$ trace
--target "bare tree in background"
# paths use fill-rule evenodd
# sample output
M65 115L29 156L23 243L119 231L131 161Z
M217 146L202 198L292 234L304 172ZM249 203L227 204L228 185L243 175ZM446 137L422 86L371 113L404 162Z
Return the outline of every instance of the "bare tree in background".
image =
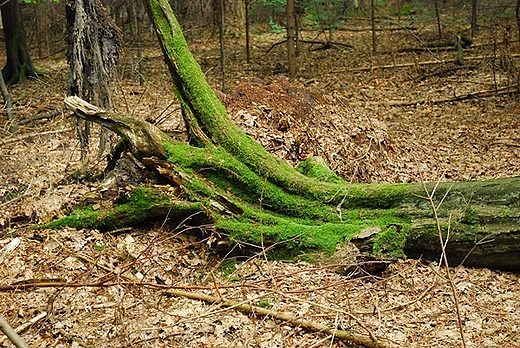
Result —
M375 12L375 8L376 4L375 5L375 0L371 0L371 18L372 38L372 46L373 56L375 57L377 50L376 28Z
M435 0L435 10L437 23L438 33L438 38L441 39L442 37L442 30L440 17L439 6L438 4L439 0Z
M4 30L6 49L6 64L2 71L6 84L15 84L29 77L36 77L37 75L29 54L22 16L21 7L20 3L16 0L0 1L1 9L1 16Z
M220 55L221 70L222 78L222 85L221 89L224 94L226 91L226 70L225 59L226 61L225 52L225 44L224 40L225 32L225 24L226 16L225 5L224 0L215 0L220 2L220 12L219 33Z
M520 40L520 0L517 0L516 7L516 13L515 11L517 26L518 32L519 36L518 36Z
M245 22L246 42L246 62L250 64L250 29L249 24L250 26L249 7L249 0L244 0L245 4Z
M472 39L476 36L475 35L477 28L477 10L478 0L472 0L472 4L471 21L471 37Z
M295 40L295 21L294 4L294 0L287 0L286 10L287 22L287 47L289 70L289 78L293 79L296 75L296 63Z

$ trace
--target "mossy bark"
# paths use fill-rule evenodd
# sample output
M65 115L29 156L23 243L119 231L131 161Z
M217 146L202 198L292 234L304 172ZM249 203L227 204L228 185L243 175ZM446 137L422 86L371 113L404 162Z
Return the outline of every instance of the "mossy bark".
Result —
M145 156L144 161L181 188L190 202L190 208L198 207L219 231L229 234L230 241L250 245L276 245L276 250L284 256L294 256L313 251L334 252L337 246L353 238L361 232L376 228L381 234L370 251L376 256L394 258L413 251L418 246L418 253L439 253L440 247L437 229L426 191L433 193L434 200L442 203L437 209L444 236L449 230L451 238L448 246L462 244L473 246L486 234L497 240L503 236L509 241L499 246L490 258L501 257L518 251L520 235L520 178L455 183L427 184L349 184L339 178L315 158L311 158L296 170L286 162L270 154L259 144L245 134L230 120L224 107L207 83L199 66L190 53L179 26L166 0L146 0L145 4L155 28L174 82L174 88L183 108L183 114L190 134L190 144L171 141L158 129L133 117L98 111L88 113L82 105L68 106L80 111L82 116L103 124L126 138ZM520 267L520 260L507 268ZM142 222L145 218L138 216L134 222ZM181 203L169 202L176 207Z

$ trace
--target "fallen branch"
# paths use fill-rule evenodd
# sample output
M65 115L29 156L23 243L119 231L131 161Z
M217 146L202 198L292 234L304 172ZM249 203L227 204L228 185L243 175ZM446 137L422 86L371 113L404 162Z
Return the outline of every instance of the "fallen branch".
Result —
M16 347L21 348L29 348L29 347L21 338L9 324L1 315L0 317L0 331L2 331Z
M405 63L397 64L392 64L372 66L368 66L355 68L330 70L324 74L335 74L345 72L359 72L375 70L380 69L387 69L408 67L441 64L456 64L456 59L451 59L447 60L436 60L420 62ZM497 59L497 57L491 56L476 56L472 57L465 57L465 61L476 61L488 59ZM520 54L511 54L510 57L513 58L519 58Z
M47 312L44 311L41 313L27 322L19 326L13 331L17 334L18 334L24 331L32 325L33 325L47 316ZM7 337L0 337L0 345L2 345L6 338Z
M0 140L0 146L2 146L29 138L37 136L53 134L61 133L65 133L74 130L73 128L65 128L67 129L63 129L51 131L41 132L28 134L4 140Z
M458 96L442 98L432 100L428 99L421 99L401 101L368 102L348 102L349 106L362 106L373 105L396 106L411 106L423 104L440 104L450 102L460 101L472 99L482 98L518 92L518 84L513 86L505 87L498 89L488 90L477 92L467 94Z
M317 49L314 50L326 49L330 48L335 45L338 46L342 46L347 48L351 48L355 47L349 44L334 42L327 42L311 40L299 40L300 43L304 43L314 45L314 44L318 45L322 45ZM283 44L287 42L287 40L284 40L273 44L272 45L268 50L266 53L266 55L272 50L276 47Z
M152 289L164 289L167 294L179 297L184 297L197 300L204 301L210 304L216 304L231 309L236 309L246 313L251 314L267 316L287 322L293 325L302 327L311 332L322 332L329 335L334 335L336 338L348 341L367 347L394 347L387 343L379 341L356 317L347 312L327 307L329 309L348 316L369 333L369 337L351 333L347 331L331 327L308 320L296 317L290 314L267 309L232 300L226 300L222 298L195 292L191 292L184 290L187 288L196 288L187 286L177 286L147 282L143 282L132 275L128 274L121 274L120 277L128 281L85 283L79 283L51 280L39 279L22 281L11 285L0 286L0 292L5 291L24 290L47 287L54 287L58 288L71 287L75 288L84 287L136 286ZM78 256L83 261L98 266L109 272L111 271L110 267L99 265L99 263L92 259L84 256ZM217 285L215 281L212 287L205 286L202 288L209 289L236 287L236 285ZM293 300L304 301L292 296L280 292L278 293ZM72 251L65 248L66 252L73 253Z
M220 298L200 293L181 290L179 288L186 288L186 286L175 286L145 282L134 281L115 282L87 283L74 283L46 281L37 282L29 281L17 284L0 286L0 291L26 290L30 289L50 287L62 288L67 287L77 288L82 287L100 287L123 286L140 286L148 288L156 288L165 289L165 293L170 295L203 301L211 304L215 304L232 309L236 309L249 314L260 315L277 319L302 327L311 332L322 332L326 334L334 334L337 338L367 347L374 347L381 348L394 346L387 343L369 338L361 335L353 334L344 330L338 330L323 324L300 318L290 314L267 309L232 300L224 300ZM236 285L227 286L219 285L219 288L232 287L236 287ZM343 314L348 313L342 311ZM127 278L127 276L122 277Z
M20 120L21 121L16 122L16 125L22 125L39 120L44 119L51 119L63 113L61 109L57 109L47 113L24 119Z

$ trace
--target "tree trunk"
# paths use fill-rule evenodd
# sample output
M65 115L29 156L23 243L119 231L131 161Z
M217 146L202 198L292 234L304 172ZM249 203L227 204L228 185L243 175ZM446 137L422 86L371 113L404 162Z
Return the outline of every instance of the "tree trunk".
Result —
M287 0L286 7L287 36L287 50L288 56L289 74L289 78L293 79L296 75L296 63L295 40L295 23L294 0Z
M119 29L108 16L104 8L99 0L68 0L66 6L66 12L68 32L68 46L67 59L71 70L68 85L68 95L78 96L94 103L108 110L112 109L112 104L108 85L118 60L120 50L122 43L122 35ZM90 128L89 122L81 122L78 118L77 123L78 134L81 142L82 158L87 158ZM103 152L106 139L106 133L102 132L99 154Z
M516 5L515 14L517 26L518 34L518 38L520 41L520 0L517 0Z
M434 2L435 7L436 19L437 23L438 35L438 39L441 40L442 38L442 29L440 15L438 1L439 3L439 0L435 0L435 4Z
M1 6L2 24L3 22L6 48L6 66L1 70L6 84L15 84L30 77L36 77L37 75L29 55L25 32L22 17L21 6L17 0L11 0Z
M246 63L250 64L250 27L249 6L249 0L244 0L245 2L245 24L246 44Z
M375 10L376 4L375 0L371 0L370 7L371 5L371 19L372 39L372 50L373 58L375 58L377 53L377 44L376 31L376 27Z
M175 17L166 0L146 0L145 4L161 44L166 62L173 78L176 94L183 108L183 115L189 131L191 145L170 140L160 130L140 119L108 112L91 107L74 98L66 100L66 104L84 118L98 122L124 136L140 153L136 153L143 162L165 177L189 203L157 193L144 195L139 191L120 207L112 211L80 210L70 217L51 223L54 227L65 224L103 228L115 228L125 224L143 223L148 216L142 212L154 212L153 196L157 201L157 207L171 206L172 214L180 218L188 212L203 211L206 222L210 222L234 244L273 246L270 252L288 257L315 251L333 252L348 239L358 242L375 231L376 235L369 249L373 256L394 259L417 250L419 254L438 256L440 248L438 232L445 238L449 231L448 252L457 251L449 256L455 263L474 247L465 264L477 263L487 259L492 266L520 270L520 258L511 256L518 254L520 231L520 178L456 183L426 184L349 184L332 173L319 159L310 158L295 169L286 162L272 155L233 124L220 101L207 83L199 66L191 55ZM428 191L439 206L433 210L425 196ZM496 242L483 244L482 237Z
M477 12L478 0L472 0L471 21L470 19L471 27L471 38L474 39L477 29Z
M220 15L221 15L219 23L219 35L220 57L221 70L222 80L221 91L226 94L226 62L225 43L224 39L225 35L225 27L226 23L225 14L225 7L224 0L220 0Z

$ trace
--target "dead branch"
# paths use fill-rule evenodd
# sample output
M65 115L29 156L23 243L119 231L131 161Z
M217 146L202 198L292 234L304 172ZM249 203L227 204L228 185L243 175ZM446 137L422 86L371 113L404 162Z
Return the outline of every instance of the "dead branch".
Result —
M395 346L388 343L372 339L361 335L353 334L344 330L338 330L323 324L300 318L290 314L263 308L240 302L233 300L226 300L206 294L182 290L177 288L188 288L185 286L173 286L139 281L133 278L132 281L115 282L81 283L71 283L50 281L32 282L28 281L16 284L0 286L0 291L26 290L31 289L49 287L58 287L56 288L71 287L75 288L84 287L100 287L123 286L140 286L148 288L156 288L165 289L165 293L173 296L182 297L203 301L209 304L217 304L223 307L240 310L245 313L270 317L284 321L293 325L302 327L311 332L322 332L326 334L334 334L337 338L367 347L382 348ZM227 286L219 285L220 289ZM127 276L122 277L127 278Z
M29 348L29 347L21 338L9 324L4 318L4 317L0 316L0 331L2 331L16 347L21 348Z
M314 50L316 50L327 49L333 47L334 45L348 48L352 48L355 47L349 44L334 42L328 42L309 40L299 40L300 43L304 43L314 45L320 45L320 47ZM266 55L272 50L276 47L283 44L287 42L287 40L282 40L282 41L275 43L270 47L266 53Z
M22 332L39 321L43 319L47 316L47 312L43 311L43 312L21 325L17 327L17 328L13 330L18 334ZM7 337L0 337L0 345L2 345L6 338Z
M353 343L367 347L394 347L394 345L377 340L373 334L353 316L350 313L341 311L341 313L348 315L357 322L368 332L370 337L352 333L308 320L296 317L290 314L276 311L255 306L245 303L232 300L226 300L221 297L216 297L196 292L185 291L185 289L195 287L165 285L148 282L143 282L130 274L121 274L120 277L127 281L110 282L80 283L41 279L27 280L10 285L0 286L0 292L5 291L9 291L24 290L47 287L72 287L76 288L83 287L137 286L153 289L164 289L165 293L179 297L184 297L202 301L212 304L217 304L223 307L231 309L236 309L249 314L266 316L281 320L296 326L300 326L311 332L322 332ZM102 266L97 262L87 257L78 257L83 261L98 266ZM212 287L205 286L206 289L210 288L213 289L217 288L236 287L236 285L217 285L215 282ZM104 266L102 268L107 271L111 271L110 267ZM65 248L67 252L74 253L66 248ZM280 293L284 296L293 297Z
M382 105L389 106L411 106L425 104L443 104L441 103L460 101L472 99L482 98L506 94L514 93L518 92L518 85L513 86L505 87L496 90L487 90L458 96L442 98L433 100L425 99L402 101L369 102L365 103L363 102L359 102L349 103L350 106Z
M16 122L16 125L22 125L39 120L44 119L51 119L63 113L61 109L57 109L47 113L24 119L20 120L21 121Z
M4 140L0 140L0 146L2 146L19 141L25 140L25 139L37 136L53 134L61 133L65 133L73 130L73 128L65 128L67 129L56 130L52 131L40 132L28 134Z
M392 64L372 66L360 67L356 68L342 69L331 70L326 74L335 74L345 72L356 72L369 71L379 69L384 69L401 68L408 67L429 65L442 64L456 63L456 59L451 59L447 60L436 60L420 62L405 63L397 64ZM475 56L473 57L465 57L465 61L477 61L489 59L497 59L493 56ZM510 57L513 58L519 58L520 54L511 54Z

